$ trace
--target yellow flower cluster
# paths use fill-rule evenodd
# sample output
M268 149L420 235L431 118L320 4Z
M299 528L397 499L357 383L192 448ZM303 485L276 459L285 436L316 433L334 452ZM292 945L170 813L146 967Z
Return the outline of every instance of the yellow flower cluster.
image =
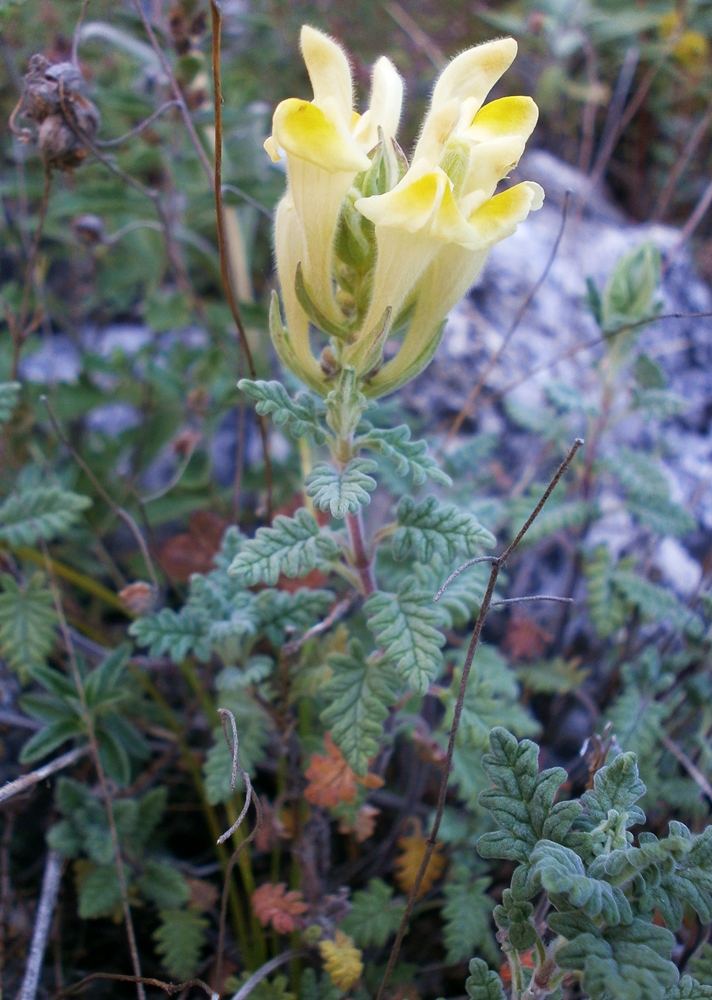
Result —
M495 194L498 184L517 164L539 115L535 103L528 97L507 97L482 106L486 96L515 58L517 43L509 37L472 48L455 58L439 76L410 166L395 140L404 89L395 67L384 56L374 65L370 105L362 116L354 111L349 61L338 43L307 25L301 31L301 47L314 92L312 102L291 98L280 103L273 116L273 133L264 146L274 160L285 157L289 184L276 212L275 244L285 324L274 302L271 312L271 333L283 362L316 391L326 396L339 369L353 367L362 393L374 397L393 391L420 372L436 351L445 315L471 285L483 265L490 247L515 231L518 223L543 202L540 186L526 181ZM310 326L332 338L319 360L311 350ZM384 362L384 345L395 334L401 343L394 357Z

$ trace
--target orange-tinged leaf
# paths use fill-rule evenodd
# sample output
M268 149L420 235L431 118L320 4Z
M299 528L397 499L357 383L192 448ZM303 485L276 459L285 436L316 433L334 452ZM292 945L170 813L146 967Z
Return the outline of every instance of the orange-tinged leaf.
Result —
M300 891L287 891L286 883L266 883L254 891L251 899L253 911L264 928L271 924L278 933L290 933L303 923L298 919L308 908Z
M312 754L309 766L305 775L309 783L305 791L305 797L311 804L325 808L333 808L343 803L349 804L355 802L357 791L357 782L370 789L377 788L383 784L383 780L376 775L368 774L361 778L356 775L345 760L339 749L333 742L328 732L324 741L327 755Z
M376 823L376 819L381 810L368 804L365 804L357 810L352 823L346 817L342 817L339 824L339 832L344 834L353 833L357 842L362 843L373 835Z
M514 661L529 660L535 660L542 656L547 646L552 640L551 634L530 617L520 613L513 615L508 626L506 635L503 644L504 651L508 653Z
M409 836L400 837L397 842L401 853L396 860L396 873L395 877L399 887L409 894L412 890L426 851L426 839L422 831L422 826L419 819L411 820L413 832ZM416 897L420 898L429 891L443 873L447 860L443 853L446 845L440 843L436 843L426 869Z
M358 980L363 972L362 953L355 946L352 938L340 930L336 930L334 941L322 941L319 945L320 954L324 962L324 968L337 988L344 990L350 989Z

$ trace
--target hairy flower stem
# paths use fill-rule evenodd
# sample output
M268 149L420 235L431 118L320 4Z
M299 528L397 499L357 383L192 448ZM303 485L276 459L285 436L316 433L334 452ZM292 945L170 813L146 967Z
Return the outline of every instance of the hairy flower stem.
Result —
M353 559L353 564L358 574L363 594L367 597L376 590L376 585L373 570L373 565L369 557L365 542L363 521L360 509L354 514L347 513L345 519L350 541Z

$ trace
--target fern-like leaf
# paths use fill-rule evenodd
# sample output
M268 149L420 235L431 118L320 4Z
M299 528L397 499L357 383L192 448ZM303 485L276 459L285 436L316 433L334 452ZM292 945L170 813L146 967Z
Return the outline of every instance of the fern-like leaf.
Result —
M196 971L205 942L206 931L210 922L196 907L190 907L186 909L171 909L161 911L161 923L153 936L156 943L156 949L161 956L163 964L169 974L181 981L189 979Z
M277 426L285 426L295 438L311 436L317 445L325 442L325 433L319 422L320 417L324 415L325 411L323 404L307 392L298 392L294 398L290 397L283 385L277 381L254 381L242 378L238 383L238 388L257 401L256 409L259 414L264 416L271 415Z
M129 631L141 646L148 646L152 657L167 655L176 663L180 663L190 652L194 652L197 658L204 662L210 658L211 644L208 638L210 623L207 617L200 609L187 605L178 613L165 607L155 614L138 619L131 624Z
M254 538L244 542L238 554L230 566L229 574L245 588L262 582L274 587L281 573L290 577L303 576L314 568L323 566L325 561L337 555L340 549L332 537L321 533L318 525L312 514L305 508L300 508L292 519L281 515L276 517L271 528L259 528Z
M450 879L444 888L445 904L442 911L445 922L443 933L444 941L447 951L446 961L450 964L455 964L466 960L474 953L484 954L490 961L497 961L498 951L491 929L490 916L495 903L486 893L491 880L487 877L471 878L468 871L460 873L456 871L455 877Z
M401 476L411 474L416 485L422 484L427 478L447 486L452 484L451 478L439 468L436 462L427 452L426 441L410 441L410 429L406 424L387 429L375 428L365 420L358 429L365 432L354 442L354 446L377 451L394 463L396 473Z
M11 418L18 400L21 387L20 382L5 382L0 384L0 425L7 423Z
M425 694L442 666L441 648L445 643L445 638L438 627L442 621L442 616L432 603L432 594L419 589L414 581L407 580L399 587L397 595L377 591L369 597L364 607L370 629L378 645L384 649L385 660L393 665L400 675L416 693Z
M394 703L402 688L392 667L377 658L366 659L361 644L356 640L352 640L347 654L331 654L327 660L334 673L322 691L328 705L321 714L321 719L330 730L333 741L339 748L350 767L359 775L367 774L369 759L375 756L389 707Z
M501 980L497 974L489 969L486 962L478 958L470 960L469 969L470 974L465 983L465 987L470 1000L505 1000L505 995Z
M20 585L7 573L0 575L0 653L6 660L10 668L26 678L34 667L44 663L52 647L57 619L52 593L46 585L41 573L34 573L24 585Z
M65 532L75 524L81 512L91 505L90 498L53 485L23 489L10 495L0 506L0 538L12 546L31 545L40 538L48 541Z
M429 562L435 553L450 563L457 553L472 557L483 548L492 546L495 542L494 536L484 528L475 516L449 504L441 504L435 497L429 496L419 504L409 497L403 497L398 506L398 527L393 537L393 552L396 559L404 561L412 552L422 562Z
M391 935L397 931L405 908L403 903L397 903L392 900L393 888L379 878L373 878L369 882L366 890L355 891L351 903L351 910L340 926L343 931L352 937L357 947L362 948L373 946L382 947Z
M326 463L321 463L315 466L305 479L306 492L313 500L316 507L323 511L329 510L333 518L343 518L347 512L354 513L362 506L370 503L370 493L376 489L377 482L369 473L374 471L377 467L376 463L368 459L356 458L351 460L341 473Z

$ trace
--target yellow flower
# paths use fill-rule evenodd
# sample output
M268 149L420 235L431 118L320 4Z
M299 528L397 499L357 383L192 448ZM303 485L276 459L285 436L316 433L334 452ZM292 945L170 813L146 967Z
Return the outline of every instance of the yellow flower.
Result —
M314 102L287 99L275 111L272 137L265 144L272 157L285 150L289 187L276 215L276 254L286 326L273 302L270 327L282 360L317 392L327 395L340 368L353 368L360 390L371 398L393 391L420 372L436 350L445 316L476 278L492 245L513 233L529 212L542 206L543 192L537 184L525 181L497 194L497 186L517 164L539 115L535 103L529 97L508 97L482 106L488 92L511 64L518 50L514 39L502 39L471 48L454 59L438 78L410 167L395 140L403 87L393 66L382 58L374 67L371 106L361 119L352 112L351 79L345 54L334 42L310 27L302 30L302 49L314 89ZM310 348L310 323L332 339L320 365ZM395 357L383 364L383 348L390 335L400 334L401 344Z
M336 987L342 990L348 990L358 981L363 972L362 953L355 946L352 938L341 931L336 929L334 941L322 941L319 945L320 954L324 962L324 967Z
M286 277L281 287L289 340L285 352L290 359L289 368L305 364L313 380L324 381L309 348L308 317L299 304L293 287L297 263L301 263L303 279L312 297L328 320L337 323L343 319L333 296L332 269L333 246L341 204L357 174L371 166L367 154L377 142L379 127L389 136L396 131L401 109L403 87L401 79L389 59L380 58L373 68L370 108L360 117L353 109L351 72L346 55L337 43L313 27L303 26L301 33L301 48L315 95L312 102L290 97L278 105L273 118L273 135L265 142L265 148L275 162L284 151L288 177L288 190L275 215L275 238L278 273Z
M675 36L672 52L673 57L687 69L698 72L704 69L710 54L710 45L707 37L698 31L692 30L683 30L683 23L680 15L676 10L663 16L659 23L659 31L662 38L667 40Z

